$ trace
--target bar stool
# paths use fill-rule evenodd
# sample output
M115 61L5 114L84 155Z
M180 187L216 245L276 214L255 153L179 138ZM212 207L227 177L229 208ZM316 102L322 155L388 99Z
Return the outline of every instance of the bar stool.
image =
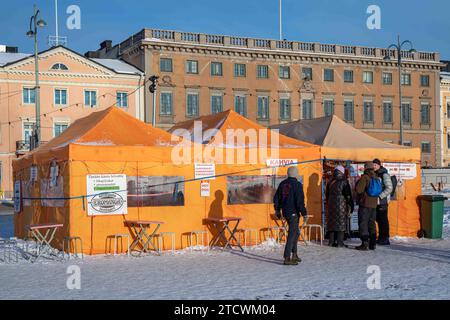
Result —
M175 252L175 232L163 232L158 235L158 250L163 252L164 236L170 236L171 238L171 251L173 255Z
M277 235L276 239L275 239L277 243L281 243L281 241L283 237L286 239L287 239L287 231L285 227L283 226L273 226L275 227L271 227L267 228L267 231L273 233L271 232L276 232L277 234Z
M65 257L66 251L66 245L67 243L67 247L68 259L70 260L71 255L70 251L71 247L71 243L74 250L74 254L73 252L74 257L78 258L78 257L81 252L81 257L82 261L84 258L83 247L83 243L81 238L79 237L65 237L63 240L63 257ZM77 243L79 243L81 251L78 251Z
M313 224L309 224L311 225L306 225L306 227L308 230L308 241L312 242L311 241L311 233L312 229L315 229L315 241L317 241L317 229L319 232L320 240L320 244L322 247L323 243L323 228L321 225Z
M130 256L130 238L129 234L116 234L114 235L108 236L108 239L114 239L114 248L113 255L116 256L117 254L117 240L121 238L121 242L125 237L127 240L127 256Z
M196 245L199 246L205 247L205 241L204 243L205 237L206 234L206 247L208 252L209 250L209 236L208 231L200 230L202 231L192 231L190 234L190 250L192 253L193 249L193 239L195 235L196 241ZM201 242L199 242L199 236L200 236Z
M257 229L248 228L244 228L237 231L237 232L242 233L243 233L244 237L244 247L247 248L247 237L249 240L251 246L252 234L253 232L255 236L255 246L259 245L258 244L258 233ZM249 237L246 236L249 235Z

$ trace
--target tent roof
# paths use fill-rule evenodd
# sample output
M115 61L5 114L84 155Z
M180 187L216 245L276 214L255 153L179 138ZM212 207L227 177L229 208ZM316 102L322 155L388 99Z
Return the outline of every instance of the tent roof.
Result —
M216 145L220 147L259 147L266 146L276 148L291 148L312 147L312 144L287 137L282 135L274 135L274 132L258 124L251 121L232 110L228 110L214 115L203 116L194 120L185 121L177 124L168 131L172 133L179 134L177 130L182 129L187 130L190 134L191 140L197 143L194 131L194 126L195 122L202 122L202 143ZM229 129L234 130L245 130L245 131L253 129L258 137L258 145L253 145L246 141L244 145L236 145L232 142L226 141L227 133ZM261 130L267 130L267 141L259 141L259 135ZM221 135L224 141L220 141L217 138L218 131ZM215 132L206 132L209 130L218 130ZM278 136L279 143L276 142L276 136Z
M381 141L349 125L335 115L329 117L325 117L309 120L302 120L285 124L277 125L270 127L273 129L278 129L281 134L300 140L326 147L341 148L372 148L395 149L408 149L405 147Z

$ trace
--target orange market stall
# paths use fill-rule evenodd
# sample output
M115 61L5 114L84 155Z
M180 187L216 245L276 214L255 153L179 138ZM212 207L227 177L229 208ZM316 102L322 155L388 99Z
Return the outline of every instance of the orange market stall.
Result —
M392 235L407 236L415 237L420 228L420 213L417 198L421 194L420 149L405 147L388 143L378 140L347 124L336 116L305 120L270 127L279 130L280 134L321 146L321 157L324 162L324 182L327 178L326 171L330 171L337 163L345 164L348 170L350 181L354 183L360 174L364 162L371 161L376 158L380 159L391 175L395 175L399 181L395 195L389 206L389 217Z
M242 217L241 228L246 229L252 229L262 237L265 235L263 231L276 225L272 218L274 213L273 204L273 196L280 182L286 178L288 165L295 165L299 168L300 178L304 185L306 204L309 214L314 215L310 223L321 224L321 172L320 151L319 147L309 143L300 141L281 135L247 119L234 111L230 110L216 114L205 116L177 124L169 131L173 134L189 138L197 145L203 144L205 154L211 150L217 150L224 157L212 157L215 168L216 177L212 180L206 180L202 182L209 185L211 197L205 197L204 202L209 217L217 218L226 217Z

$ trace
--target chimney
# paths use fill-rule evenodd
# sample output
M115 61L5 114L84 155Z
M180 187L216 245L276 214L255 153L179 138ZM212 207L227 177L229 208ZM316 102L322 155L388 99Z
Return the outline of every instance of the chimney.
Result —
M100 49L106 49L106 53L107 52L112 48L112 41L110 40L106 40L101 43L100 44Z
M100 57L100 53L97 51L89 51L85 53L85 57L90 58L90 59L93 58L98 58Z
M4 45L0 45L0 53L18 53L18 47L13 47Z

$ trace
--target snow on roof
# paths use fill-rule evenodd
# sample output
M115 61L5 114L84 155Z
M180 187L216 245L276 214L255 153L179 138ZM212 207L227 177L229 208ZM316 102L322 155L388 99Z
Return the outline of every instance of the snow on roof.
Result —
M450 72L441 72L441 75L443 79L450 80Z
M0 67L1 67L13 62L18 61L27 57L31 56L31 54L19 53L0 53Z
M127 74L142 74L142 71L141 71L135 67L127 63L122 60L116 59L104 59L92 58L91 60L104 66L107 68L111 69L118 73Z

